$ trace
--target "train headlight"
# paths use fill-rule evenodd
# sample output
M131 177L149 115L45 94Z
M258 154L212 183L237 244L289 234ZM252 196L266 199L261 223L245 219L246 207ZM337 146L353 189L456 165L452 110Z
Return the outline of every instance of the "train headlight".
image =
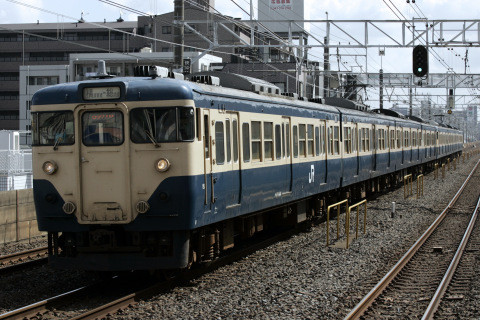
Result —
M155 163L155 169L160 172L166 172L170 167L170 163L168 159L162 158Z
M54 161L50 160L45 162L44 163L42 166L43 171L47 174L49 175L53 174L57 171L58 167L56 163Z

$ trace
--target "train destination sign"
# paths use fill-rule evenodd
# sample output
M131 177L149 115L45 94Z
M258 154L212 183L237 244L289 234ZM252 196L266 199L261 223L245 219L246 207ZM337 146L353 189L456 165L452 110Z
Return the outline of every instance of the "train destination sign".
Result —
M104 100L119 99L120 97L120 87L94 87L84 88L83 91L83 99L86 100Z

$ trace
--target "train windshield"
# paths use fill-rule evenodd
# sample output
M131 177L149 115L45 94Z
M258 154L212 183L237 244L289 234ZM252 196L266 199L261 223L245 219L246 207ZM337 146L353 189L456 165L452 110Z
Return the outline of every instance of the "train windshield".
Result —
M72 144L75 142L74 131L74 120L72 111L63 111L59 112L34 112L31 114L32 120L32 145L51 145L55 146Z
M123 115L121 111L97 111L93 112L86 112L82 114L83 143L87 146L96 146L107 145L111 146L120 145L124 142Z
M136 143L150 143L165 142L194 141L194 110L190 107L172 107L170 108L138 108L131 111L131 120L130 124L131 140Z

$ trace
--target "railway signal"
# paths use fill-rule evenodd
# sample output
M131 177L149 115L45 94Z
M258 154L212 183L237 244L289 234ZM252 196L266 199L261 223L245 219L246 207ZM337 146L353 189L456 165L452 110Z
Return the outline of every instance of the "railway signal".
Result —
M421 45L417 45L413 50L412 60L413 74L418 77L423 77L428 74L428 50L425 46Z

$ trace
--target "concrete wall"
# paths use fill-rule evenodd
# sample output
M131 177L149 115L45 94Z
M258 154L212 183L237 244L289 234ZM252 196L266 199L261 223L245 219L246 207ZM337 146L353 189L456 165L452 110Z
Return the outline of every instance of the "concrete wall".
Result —
M4 191L0 192L0 243L6 243L16 241L32 239L38 236L44 235L47 233L38 231L38 229L33 198L33 189L20 190Z

